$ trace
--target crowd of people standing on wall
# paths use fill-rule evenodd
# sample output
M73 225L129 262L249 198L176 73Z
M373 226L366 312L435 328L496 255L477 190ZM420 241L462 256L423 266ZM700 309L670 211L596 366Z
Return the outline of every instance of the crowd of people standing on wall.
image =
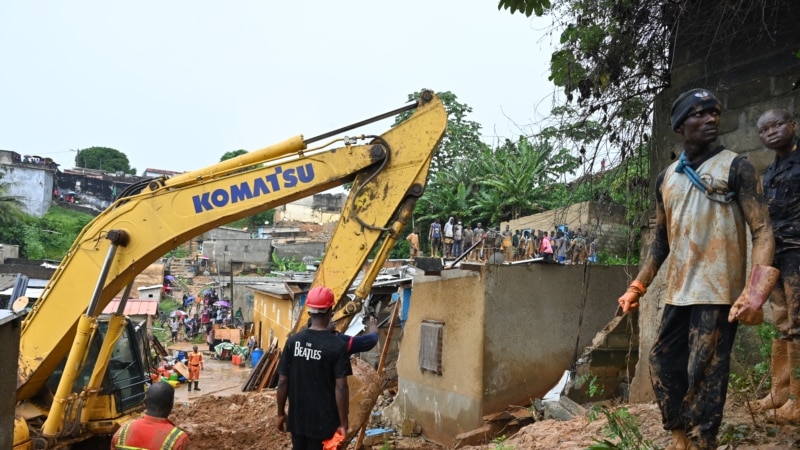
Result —
M436 218L430 225L427 236L429 256L450 259L459 258L464 251L469 253L463 258L469 261L487 262L494 253L502 253L504 262L521 261L539 258L564 264L578 264L597 263L597 245L596 238L580 228L574 231L564 227L553 231L535 230L516 230L512 232L507 224L502 232L499 227L484 228L482 222L462 224L462 219L451 217L443 224ZM417 256L424 256L420 242L419 231L415 228L406 238L410 245L410 254L412 259Z

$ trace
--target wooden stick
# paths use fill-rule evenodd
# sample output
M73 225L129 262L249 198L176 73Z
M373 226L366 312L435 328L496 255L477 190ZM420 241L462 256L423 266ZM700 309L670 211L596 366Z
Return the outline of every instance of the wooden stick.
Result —
M383 383L383 378L382 374L391 341L392 335L398 315L401 300L398 299L393 309L388 331L384 345L382 349L378 365L377 372L379 378ZM356 450L361 449L365 435L366 428L369 418L365 423L360 426L357 441L355 448ZM378 401L376 397L374 401ZM374 404L370 407L374 407Z

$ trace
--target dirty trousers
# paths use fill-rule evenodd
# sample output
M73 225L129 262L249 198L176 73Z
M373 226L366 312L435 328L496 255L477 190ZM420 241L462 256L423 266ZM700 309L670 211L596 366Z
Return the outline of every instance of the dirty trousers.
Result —
M323 441L309 438L304 436L292 433L292 450L323 450Z
M727 392L730 358L738 323L728 323L729 305L704 305L682 306L665 305L661 323L656 341L650 353L651 379L654 391L662 416L663 425L666 430L684 429L695 442L715 448L717 434L720 427Z
M780 277L770 299L773 310L773 320L774 324L784 337L793 339L800 340L800 250L795 249L776 252L773 266L780 270Z

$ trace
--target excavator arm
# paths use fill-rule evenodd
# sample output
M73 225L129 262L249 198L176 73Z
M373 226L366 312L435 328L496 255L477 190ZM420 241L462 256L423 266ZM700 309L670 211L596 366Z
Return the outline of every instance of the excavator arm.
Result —
M410 215L416 200L423 193L433 152L446 130L447 114L440 100L428 90L420 98L412 117L379 136L361 136L359 146L351 138L337 139L345 144L335 148L332 143L309 149L309 144L331 136L325 135L307 141L301 136L192 172L165 179L157 179L119 199L84 228L24 321L21 331L17 391L17 400L31 399L42 392L50 375L69 353L80 350L88 338L75 335L83 317L94 317L144 269L176 246L210 229L352 181L353 187L314 283L330 286L340 299L353 282L372 249L380 241L393 243ZM388 249L380 252L384 260Z

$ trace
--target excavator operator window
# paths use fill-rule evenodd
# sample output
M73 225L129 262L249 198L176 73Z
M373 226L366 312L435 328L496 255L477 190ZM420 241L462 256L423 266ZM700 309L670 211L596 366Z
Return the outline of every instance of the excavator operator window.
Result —
M111 355L108 368L105 386L115 393L120 411L124 412L143 403L145 378L143 365L138 350L135 332L129 323L122 335L117 341Z
M142 405L144 396L144 387L146 379L140 358L140 354L132 326L129 324L115 345L110 358L106 375L102 383L100 395L115 395L119 412L124 412ZM102 340L108 330L108 322L100 319L98 330L91 343L85 364L72 387L72 392L79 393L89 384L90 378L101 349ZM66 361L66 357L49 378L47 385L51 392L55 392L62 374Z
M90 345L86 359L87 363L76 378L72 388L72 392L77 393L81 392L84 386L86 386L89 382L94 365L93 362L97 360L101 345L101 340L96 334ZM54 393L57 389L59 382L62 377L67 358L66 356L50 376L47 383L49 390Z

